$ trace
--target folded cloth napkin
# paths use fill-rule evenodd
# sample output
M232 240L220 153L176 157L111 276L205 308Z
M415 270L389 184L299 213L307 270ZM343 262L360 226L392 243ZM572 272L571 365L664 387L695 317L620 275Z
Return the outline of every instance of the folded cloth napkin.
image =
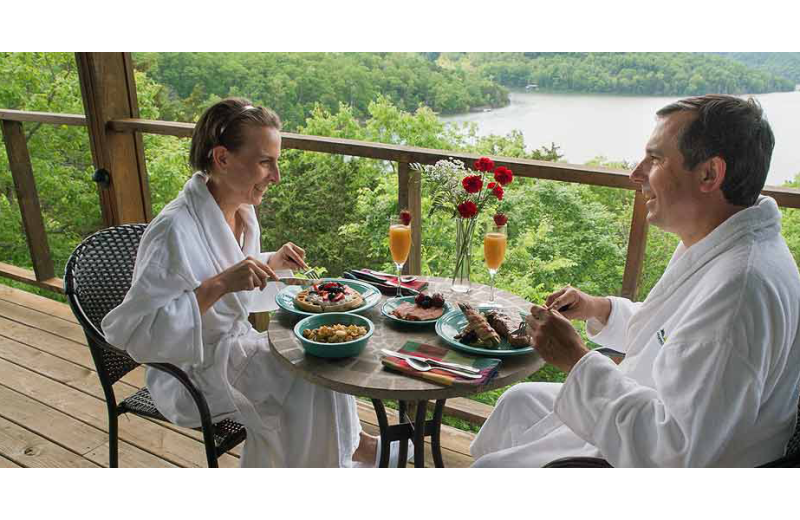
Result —
M413 377L422 379L448 386L455 385L465 385L478 386L487 384L497 373L501 360L496 358L475 357L463 354L446 347L421 343L412 341L408 341L397 353L471 366L478 369L482 377L478 379L463 378L455 374L435 368L426 372L421 372L409 366L406 360L389 356L382 357L381 362L387 368Z
M381 272L368 269L351 270L357 277L359 272L382 279L389 284L395 286L397 285L397 277ZM428 286L428 282L420 279L416 279L409 282L402 282L400 286L412 289L416 291L424 291Z

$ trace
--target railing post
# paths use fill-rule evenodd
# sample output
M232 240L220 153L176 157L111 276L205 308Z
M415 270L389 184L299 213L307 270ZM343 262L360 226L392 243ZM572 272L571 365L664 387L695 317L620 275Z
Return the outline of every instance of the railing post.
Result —
M648 226L647 219L646 201L642 192L637 190L634 199L634 206L629 237L626 262L625 267L621 295L631 300L635 300L637 296L638 288L641 278L646 248Z
M94 165L96 169L104 169L111 173L111 186L99 188L104 221L109 226L125 223L148 222L152 217L151 203L141 133L118 133L109 129L108 122L114 119L139 118L138 103L130 53L76 53L76 58Z
M35 274L36 280L41 281L54 278L54 267L48 243L30 158L22 123L11 121L2 121L2 130L8 156L9 166L11 170L27 242Z
M420 172L411 170L408 162L398 162L398 208L403 209L408 209L413 217L411 222L412 240L411 252L403 270L403 274L412 274L417 275L421 274L421 226L422 214L421 191L421 179Z

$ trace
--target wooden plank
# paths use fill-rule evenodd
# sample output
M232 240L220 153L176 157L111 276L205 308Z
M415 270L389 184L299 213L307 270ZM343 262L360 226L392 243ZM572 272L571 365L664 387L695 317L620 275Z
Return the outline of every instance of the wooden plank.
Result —
M35 122L58 125L81 126L86 126L86 119L84 115L76 114L50 113L46 112L26 111L7 109L0 109L0 120L8 121L27 122Z
M122 118L135 118L139 115L133 76L130 72L131 60L129 53L76 53L81 90L86 114L93 160L95 168L104 168L111 174L111 185L106 188L99 187L105 223L109 226L126 223L147 222L152 218L149 188L141 141L137 136L111 131L107 126L108 120Z
M464 420L472 424L479 425L483 425L495 407L471 399L463 398L455 398L453 399L448 399L445 406L444 414Z
M0 469L11 468L20 468L22 467L12 461L4 457L0 454Z
M72 323L77 323L76 319L68 305L27 291L0 284L0 299L54 316L61 318Z
M422 222L423 218L422 211L421 173L417 171L410 171L408 163L400 163L400 166L405 168L408 172L408 208L413 217L411 222L412 240L412 245L409 260L409 274L418 275L422 274L421 248L422 234Z
M474 462L468 451L469 442L474 435L443 425L440 438L442 447L442 458L446 468L468 467ZM364 431L372 435L379 435L379 430L373 407L369 404L358 400L358 412ZM430 440L426 437L426 444L425 463L426 467L435 467L430 452ZM390 424L397 424L397 411L386 409Z
M47 367L36 367L51 371L48 377L0 358L0 380L13 381L15 390L43 404L58 409L80 421L107 432L107 409L102 399L85 394L54 379L70 379L70 373L58 374L56 370L66 370L66 362L61 361L60 368L50 359ZM205 467L207 463L202 443L158 424L127 413L119 419L119 439L148 452L156 454L174 464L182 466ZM227 454L219 458L220 467L238 467L238 458ZM91 381L95 381L99 390L99 382L95 376Z
M626 259L621 295L626 298L635 301L637 295L639 283L641 279L646 248L648 227L647 218L646 200L641 191L636 191Z
M54 292L63 294L63 280L59 278L53 278L41 281L37 280L34 272L13 265L0 262L0 276L24 283Z
M122 468L172 468L179 467L157 456L153 455L127 443L120 442L118 446L118 466ZM84 457L104 467L109 467L109 450L108 443L105 443L89 453L84 454Z
M21 214L23 226L36 278L39 281L51 279L55 276L54 267L45 229L43 218L25 135L23 131L22 123L13 121L3 121L2 129L17 198Z
M76 323L71 323L60 318L58 318L11 303L4 300L0 300L0 316L48 333L60 336L60 337L71 340L79 344L86 345L85 335L81 326Z
M73 453L42 437L12 422L0 417L0 453L17 464L24 467L57 468L95 468L99 466L77 454Z
M76 420L68 415L39 403L0 384L0 402L4 403L0 411L0 416L20 425L53 442L99 465L107 467L109 463L108 440L107 433ZM119 445L119 458L121 467L175 467L175 465L122 441Z
M45 331L38 330L10 320L0 317L0 349L4 339L35 349L39 352L46 353L74 364L89 372L94 374L95 367L88 347L84 344L80 344ZM145 384L143 367L139 367L121 379L133 389L140 388Z

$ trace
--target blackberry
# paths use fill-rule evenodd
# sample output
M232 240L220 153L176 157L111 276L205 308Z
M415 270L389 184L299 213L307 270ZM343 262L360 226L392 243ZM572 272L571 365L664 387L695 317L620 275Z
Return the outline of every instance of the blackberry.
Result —
M442 294L438 293L434 293L432 297L432 304L434 307L441 308L444 306L445 300Z

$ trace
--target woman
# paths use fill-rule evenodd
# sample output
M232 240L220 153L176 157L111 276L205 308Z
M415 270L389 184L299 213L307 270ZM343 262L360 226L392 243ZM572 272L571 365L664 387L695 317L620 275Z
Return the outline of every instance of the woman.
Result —
M245 424L247 436L241 459L241 467L351 467L354 461L372 465L376 459L377 439L361 432L354 397L339 394L299 379L280 366L269 351L267 335L256 332L247 320L254 288L263 289L277 269L306 268L303 249L289 242L275 252L266 254L266 263L260 261L260 231L254 208L260 203L269 185L279 183L280 120L273 111L252 105L247 99L224 99L205 111L194 129L189 162L197 170L180 193L148 226L139 248L132 285L122 304L108 314L101 324L109 342L125 350L138 362L170 362L183 369L208 400L214 423L229 416ZM174 423L189 427L199 426L199 415L189 394L176 379L160 371L148 368L145 380L159 411Z

